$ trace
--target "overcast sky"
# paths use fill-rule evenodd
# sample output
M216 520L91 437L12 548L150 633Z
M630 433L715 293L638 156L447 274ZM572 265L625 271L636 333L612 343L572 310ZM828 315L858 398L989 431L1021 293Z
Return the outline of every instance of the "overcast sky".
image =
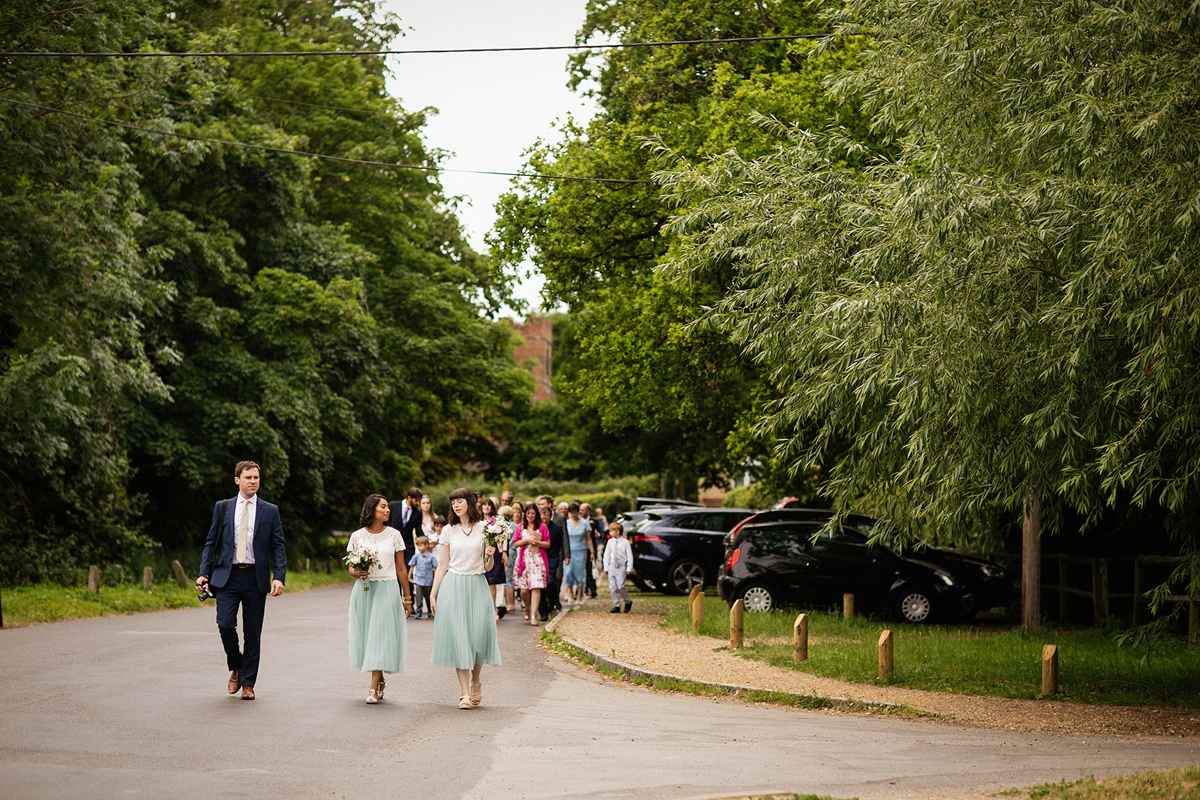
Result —
M431 106L439 109L425 128L426 145L451 152L446 168L515 172L523 166L522 153L540 138L557 139L552 123L572 115L581 122L591 118L594 106L566 88L567 51L392 56L387 60L393 72L388 89L409 111ZM399 15L407 34L395 44L395 49L418 49L554 45L570 45L584 18L586 0L383 0L384 9ZM441 179L448 196L463 196L458 213L473 248L485 252L484 237L495 220L494 203L509 186L509 178L446 172ZM540 306L540 278L524 281L518 294Z

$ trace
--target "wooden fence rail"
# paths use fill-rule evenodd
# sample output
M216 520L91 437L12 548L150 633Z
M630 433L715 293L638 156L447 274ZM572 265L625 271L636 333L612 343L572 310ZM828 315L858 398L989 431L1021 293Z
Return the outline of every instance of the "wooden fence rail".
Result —
M1110 603L1113 599L1131 600L1133 625L1137 625L1146 621L1147 591L1146 570L1147 566L1174 566L1186 561L1186 557L1142 555L1130 558L1091 558L1066 554L1047 554L1042 556L1044 562L1057 561L1057 584L1048 584L1043 581L1042 591L1058 592L1058 622L1064 622L1067 616L1068 596L1075 596L1090 600L1092 607L1093 624L1098 625L1111 614ZM1166 599L1171 602L1189 603L1189 641L1195 643L1200 635L1200 596L1170 595ZM1125 570L1131 567L1133 572L1133 592L1112 592L1109 587L1110 567ZM1084 566L1089 568L1091 576L1090 586L1086 588L1071 585L1068 579L1068 565ZM1021 557L1015 554L989 553L987 557L1019 567ZM1042 571L1043 576L1054 574L1045 566ZM1020 596L1018 579L1016 589Z

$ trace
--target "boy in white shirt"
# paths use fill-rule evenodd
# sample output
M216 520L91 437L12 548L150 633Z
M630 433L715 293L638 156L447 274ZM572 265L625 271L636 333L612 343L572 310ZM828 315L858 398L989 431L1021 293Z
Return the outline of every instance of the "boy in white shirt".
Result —
M624 600L624 612L628 613L633 605L628 593L624 586L628 572L633 572L633 559L631 547L625 537L622 524L615 522L608 525L609 539L604 549L603 567L609 578L609 589L613 604L610 613L618 613L622 611L620 599Z

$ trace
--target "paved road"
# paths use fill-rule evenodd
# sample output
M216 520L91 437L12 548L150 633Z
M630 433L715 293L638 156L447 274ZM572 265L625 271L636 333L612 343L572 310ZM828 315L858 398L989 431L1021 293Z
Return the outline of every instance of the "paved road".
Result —
M346 587L268 598L258 699L250 703L226 695L224 663L211 608L69 622L0 631L0 795L4 800L125 797L234 798L525 798L592 797L682 798L784 790L863 798L949 796L1057 780L1200 763L1200 741L1193 739L1096 739L1032 736L872 718L841 717L656 693L598 679L537 649L537 631L510 618L500 623L504 667L484 669L484 706L459 712L454 673L428 665L432 622L409 622L410 672L392 677L384 704L364 704L366 679L346 666Z

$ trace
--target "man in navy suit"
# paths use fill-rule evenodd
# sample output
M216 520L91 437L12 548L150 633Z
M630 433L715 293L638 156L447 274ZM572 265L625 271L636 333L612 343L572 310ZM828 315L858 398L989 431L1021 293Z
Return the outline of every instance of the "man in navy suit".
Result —
M423 517L419 505L423 494L418 487L410 487L404 500L389 503L391 514L387 525L400 531L406 550L406 555L415 553L414 544L416 538L423 535L421 529Z
M209 584L216 601L217 623L231 673L228 683L228 693L236 694L240 687L242 700L253 700L260 653L260 639L267 593L276 597L282 593L286 571L284 538L277 506L257 497L260 480L260 467L252 461L241 461L235 467L234 481L240 490L234 499L217 502L202 554L197 588ZM237 616L239 604L242 609L244 647L239 647ZM216 553L218 537L222 542Z

